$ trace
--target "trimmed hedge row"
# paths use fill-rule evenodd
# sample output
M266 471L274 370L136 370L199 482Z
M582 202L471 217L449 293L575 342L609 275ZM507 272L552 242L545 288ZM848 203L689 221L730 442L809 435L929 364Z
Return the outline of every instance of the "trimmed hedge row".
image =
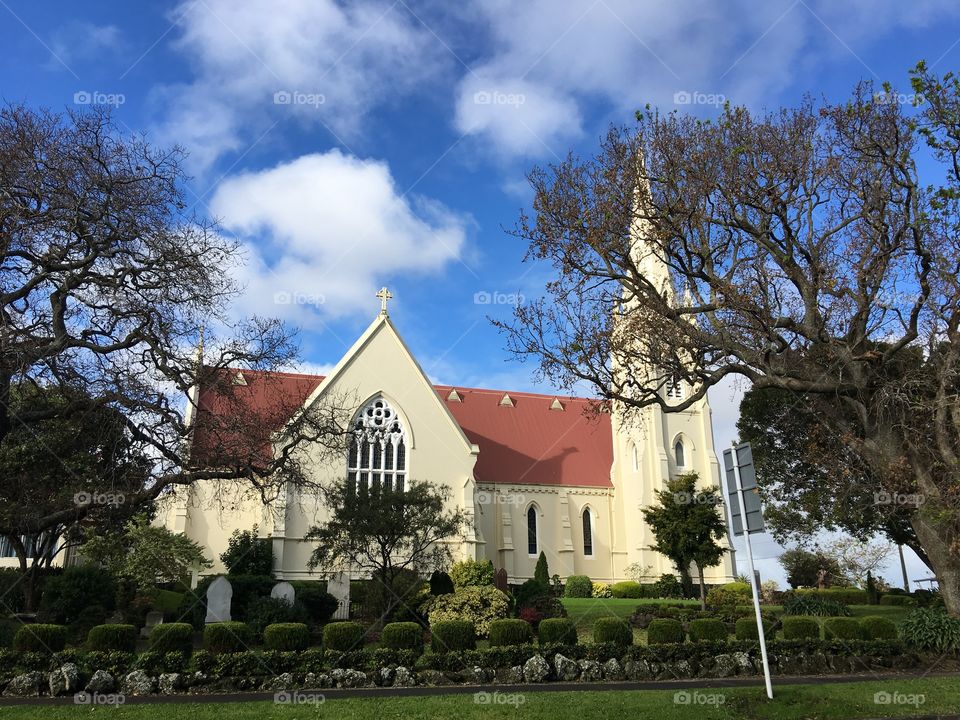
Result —
M593 638L595 643L610 643L622 646L628 646L633 644L633 634L632 630L628 624L620 618L606 617L595 620L593 627Z
M424 647L423 628L417 623L409 622L388 623L383 629L381 640L384 647L396 650L413 650L421 653Z
M246 623L235 621L230 621L210 624L206 625L203 632L203 648L214 654L242 652L250 649L253 642L253 632Z
M134 652L136 648L137 636L137 630L135 626L127 624L104 624L91 628L87 637L87 646L90 650L99 651L113 651Z
M503 619L490 622L489 643L491 647L528 644L533 642L532 628L529 623L521 619Z
M16 651L27 652L52 653L62 651L66 645L67 635L67 629L64 625L50 624L33 624L20 626L14 637L13 646Z
M801 588L790 591L796 595L803 597L814 597L825 600L837 602L848 605L865 605L869 603L869 597L867 591L857 588L828 588L824 589L806 588Z
M442 654L475 649L476 645L476 631L473 622L458 620L436 622L431 624L431 648L434 653Z
M663 618L657 618L650 623L647 629L647 641L648 645L652 645L676 643L683 643L685 639L685 635L682 623L678 620Z
M324 628L323 635L323 644L325 649L343 652L362 649L365 634L363 626L358 623L349 621L328 623Z
M263 632L264 645L270 650L283 651L302 651L308 648L311 640L308 626L303 623L275 623L266 627Z
M538 628L538 634L540 645L557 644L575 645L578 644L578 636L576 627L573 621L566 618L549 618L541 621Z

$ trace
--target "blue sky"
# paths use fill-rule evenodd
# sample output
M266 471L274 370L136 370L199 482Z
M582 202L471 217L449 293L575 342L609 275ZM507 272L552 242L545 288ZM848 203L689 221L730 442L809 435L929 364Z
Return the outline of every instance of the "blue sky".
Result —
M750 1L550 0L466 2L367 0L349 3L326 0L189 0L185 2L35 2L0 0L0 86L3 100L60 109L100 102L115 104L117 121L161 144L181 143L190 153L191 202L244 244L247 262L233 271L247 289L235 312L280 316L302 329L304 368L321 371L336 362L379 308L373 293L383 284L392 289L391 316L429 374L441 383L539 390L529 367L511 361L487 317L508 317L515 297L535 297L549 275L548 268L523 264L524 244L505 233L531 198L523 176L533 165L554 162L570 151L588 155L610 123L630 122L634 110L647 104L710 116L724 99L758 108L795 103L805 92L840 99L861 79L888 80L908 94L907 69L923 57L939 71L960 69L960 5L948 0ZM736 388L722 387L712 394L718 448L734 436ZM762 540L757 555L772 558L777 548ZM776 563L765 560L766 575L777 577ZM915 564L910 576L926 576Z

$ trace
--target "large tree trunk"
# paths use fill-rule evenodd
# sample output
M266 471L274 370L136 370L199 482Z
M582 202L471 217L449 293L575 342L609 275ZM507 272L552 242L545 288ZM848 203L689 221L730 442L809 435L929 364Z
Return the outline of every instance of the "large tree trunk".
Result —
M949 520L939 522L935 519L939 514L936 508L929 507L933 504L929 501L914 514L911 523L929 558L931 566L934 570L947 611L955 617L960 617L960 557L951 546L955 541L952 528ZM942 513L948 518L952 517L944 508Z

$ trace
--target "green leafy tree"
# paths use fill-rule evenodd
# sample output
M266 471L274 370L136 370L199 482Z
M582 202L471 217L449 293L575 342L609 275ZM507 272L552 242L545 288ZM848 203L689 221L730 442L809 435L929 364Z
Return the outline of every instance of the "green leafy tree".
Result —
M227 548L220 556L221 561L227 569L229 575L271 575L273 571L273 560L272 543L270 539L258 537L258 526L254 525L252 529L244 531L234 530L228 542Z
M826 571L825 580L827 586L837 583L843 582L845 578L839 562L833 557L818 549L812 551L801 548L794 548L783 552L778 559L786 573L787 579L792 588L809 587L818 587L821 571Z
M550 577L547 559L544 551L541 551L538 558L535 568L534 576L534 580L545 587L550 587Z
M704 576L704 569L719 564L726 549L720 543L726 536L726 526L719 509L721 500L717 488L698 488L698 473L692 472L666 481L665 489L654 491L659 504L642 509L643 519L650 527L657 541L651 548L669 558L674 564L684 580L685 586L690 584L690 565L695 564L697 568L701 606L706 609L706 594Z

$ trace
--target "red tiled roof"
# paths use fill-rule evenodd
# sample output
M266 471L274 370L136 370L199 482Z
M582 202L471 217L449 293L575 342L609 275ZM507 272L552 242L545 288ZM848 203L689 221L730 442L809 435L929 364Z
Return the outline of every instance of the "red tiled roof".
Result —
M610 471L613 459L612 432L609 413L591 413L589 399L449 386L434 386L439 396L471 442L481 448L474 470L476 481L485 483L550 485L611 488ZM250 454L255 447L264 455L270 452L270 436L289 419L323 380L323 376L280 372L242 371L246 384L234 384L235 370L221 372L217 386L201 392L194 441L194 456L213 458L240 452ZM446 399L455 388L461 398L459 402ZM509 394L514 405L500 405L505 394ZM550 409L555 398L562 404L564 410Z

